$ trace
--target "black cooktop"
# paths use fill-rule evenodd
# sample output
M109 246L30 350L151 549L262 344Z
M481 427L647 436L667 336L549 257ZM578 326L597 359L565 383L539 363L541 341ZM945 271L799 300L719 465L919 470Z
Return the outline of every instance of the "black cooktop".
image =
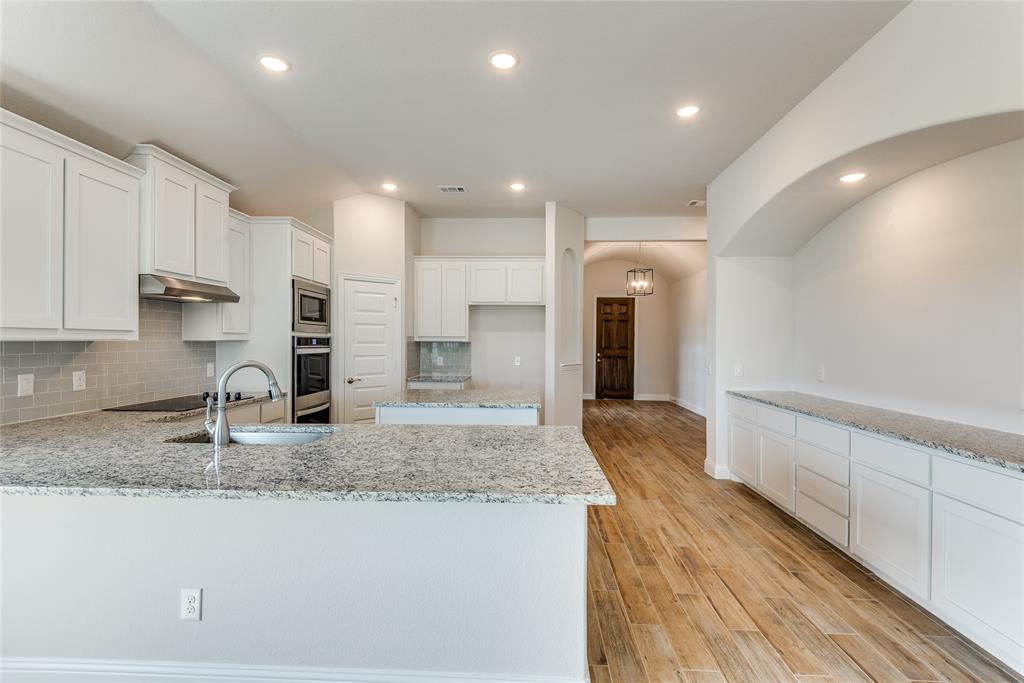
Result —
M152 411L167 412L183 412L206 407L205 397L211 394L202 394L172 398L115 407L104 409L110 411L133 411L148 412ZM233 394L229 392L226 399L230 402L254 398L252 395L243 395L237 392ZM217 399L217 393L212 394L215 404Z

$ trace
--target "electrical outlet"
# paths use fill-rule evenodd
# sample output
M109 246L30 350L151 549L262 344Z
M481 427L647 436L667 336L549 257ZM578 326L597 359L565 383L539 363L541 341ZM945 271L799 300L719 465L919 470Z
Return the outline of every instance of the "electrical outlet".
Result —
M825 368L823 364L819 364L816 369L816 382L825 382Z
M189 620L200 621L202 617L202 588L193 589L183 588L180 591L180 620Z
M21 374L17 376L17 396L29 396L34 394L34 374Z
M77 371L73 372L73 391L81 391L86 389L86 371Z
M441 367L445 366L444 365L444 357L439 355L438 355L436 359L436 364Z
M206 377L215 377L215 364L209 361L206 366Z
M514 357L514 366L519 367L521 366L521 357Z
M734 377L744 377L744 365L741 363L734 363Z

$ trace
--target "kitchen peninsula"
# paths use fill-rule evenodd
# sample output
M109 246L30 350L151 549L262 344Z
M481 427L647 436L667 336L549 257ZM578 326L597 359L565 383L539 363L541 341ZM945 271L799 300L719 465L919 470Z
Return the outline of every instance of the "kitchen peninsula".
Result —
M488 389L408 389L399 393L395 398L374 403L378 424L517 425L538 425L540 421L541 398L540 391Z
M204 474L212 446L179 441L204 433L198 418L170 422L168 415L100 412L4 427L0 468L5 563L2 590L6 672L18 671L19 663L61 657L71 672L109 671L110 662L129 662L135 671L159 672L160 662L257 662L291 672L325 667L336 674L428 676L435 672L487 678L500 674L563 680L585 680L586 584L586 506L615 504L615 495L578 429L570 427L313 425L232 425L237 431L313 431L324 436L301 446L230 446L222 451L219 476ZM201 622L179 620L179 590L203 588Z

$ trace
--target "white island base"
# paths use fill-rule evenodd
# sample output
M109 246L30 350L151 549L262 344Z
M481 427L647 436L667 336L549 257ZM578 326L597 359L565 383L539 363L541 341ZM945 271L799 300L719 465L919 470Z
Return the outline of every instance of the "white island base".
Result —
M539 425L539 409L534 407L520 408L504 407L500 408L448 406L442 407L410 405L406 406L376 406L376 419L378 424L427 424L450 425Z
M2 499L2 677L5 682L98 680L139 681L424 681L586 681L586 506L582 504L443 502L351 502L258 498L254 499L6 494ZM180 589L202 588L202 621L179 619Z

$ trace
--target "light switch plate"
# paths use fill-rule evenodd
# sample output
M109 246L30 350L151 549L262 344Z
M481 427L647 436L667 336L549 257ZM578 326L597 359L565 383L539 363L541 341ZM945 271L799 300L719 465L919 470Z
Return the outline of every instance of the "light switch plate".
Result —
M34 374L21 374L17 376L17 396L29 396L34 394Z
M86 389L86 371L77 371L73 372L73 391L81 391Z
M514 366L519 367L521 366L521 357L514 357Z
M744 365L741 363L734 363L734 377L744 377Z
M823 364L819 364L816 368L816 382L825 382L825 368Z

